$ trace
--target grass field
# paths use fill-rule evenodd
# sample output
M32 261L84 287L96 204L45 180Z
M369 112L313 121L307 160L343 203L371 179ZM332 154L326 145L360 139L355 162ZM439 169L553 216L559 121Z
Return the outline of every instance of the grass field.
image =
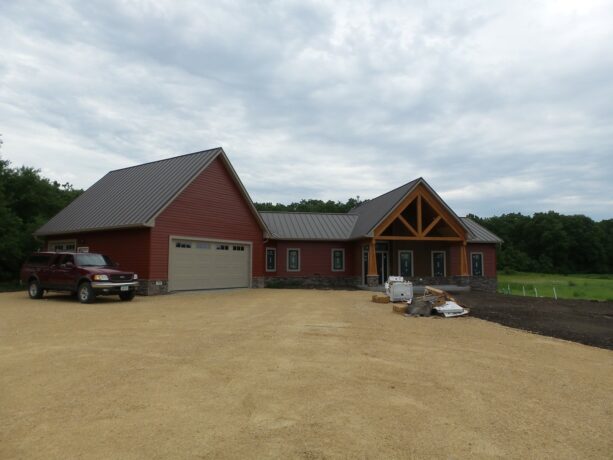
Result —
M558 298L569 298L613 301L613 275L609 274L592 275L588 274L576 275L566 275L531 273L517 273L511 274L498 273L498 286L499 292L517 295L524 295L524 289L526 296L554 297L554 288Z

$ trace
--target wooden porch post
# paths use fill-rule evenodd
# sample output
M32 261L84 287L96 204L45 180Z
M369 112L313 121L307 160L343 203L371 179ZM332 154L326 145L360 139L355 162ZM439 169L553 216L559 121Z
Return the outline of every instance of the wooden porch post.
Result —
M367 285L370 286L374 286L378 285L379 278L377 270L376 255L376 243L374 238L372 238L369 243L368 254L368 262Z
M463 240L461 248L460 261L460 266L461 276L469 276L468 267L467 252L466 248L467 244L465 240L464 242Z

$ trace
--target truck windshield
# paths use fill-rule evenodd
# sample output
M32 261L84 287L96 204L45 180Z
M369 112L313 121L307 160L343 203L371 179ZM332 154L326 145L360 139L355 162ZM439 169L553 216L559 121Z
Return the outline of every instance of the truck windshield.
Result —
M102 267L109 266L113 266L112 260L108 257L103 255L97 254L88 254L85 253L81 254L75 254L77 266L98 266Z

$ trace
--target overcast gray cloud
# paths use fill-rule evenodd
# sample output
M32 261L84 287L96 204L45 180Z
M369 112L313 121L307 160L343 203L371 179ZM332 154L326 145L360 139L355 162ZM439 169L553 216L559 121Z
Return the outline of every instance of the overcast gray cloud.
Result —
M165 1L5 1L0 2L0 126L5 143L0 154L15 165L37 166L48 177L87 188L108 170L222 145L255 201L289 201L307 197L344 200L350 196L372 197L422 175L460 214L471 212L485 216L515 211L527 213L552 209L565 213L584 213L598 219L613 218L613 1L581 1L335 2Z

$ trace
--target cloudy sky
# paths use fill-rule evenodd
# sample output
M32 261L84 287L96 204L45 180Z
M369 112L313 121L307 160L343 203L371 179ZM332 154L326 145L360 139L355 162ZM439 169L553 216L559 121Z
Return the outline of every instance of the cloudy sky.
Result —
M367 1L159 1L45 1L1 0L0 11L0 129L4 143L0 155L15 165L36 166L49 178L87 188L109 170L222 145L255 201L288 202L302 198L346 199L355 195L368 199L422 175L460 215L470 212L483 216L519 211L529 213L553 209L566 214L583 213L598 219L613 218L613 1Z

